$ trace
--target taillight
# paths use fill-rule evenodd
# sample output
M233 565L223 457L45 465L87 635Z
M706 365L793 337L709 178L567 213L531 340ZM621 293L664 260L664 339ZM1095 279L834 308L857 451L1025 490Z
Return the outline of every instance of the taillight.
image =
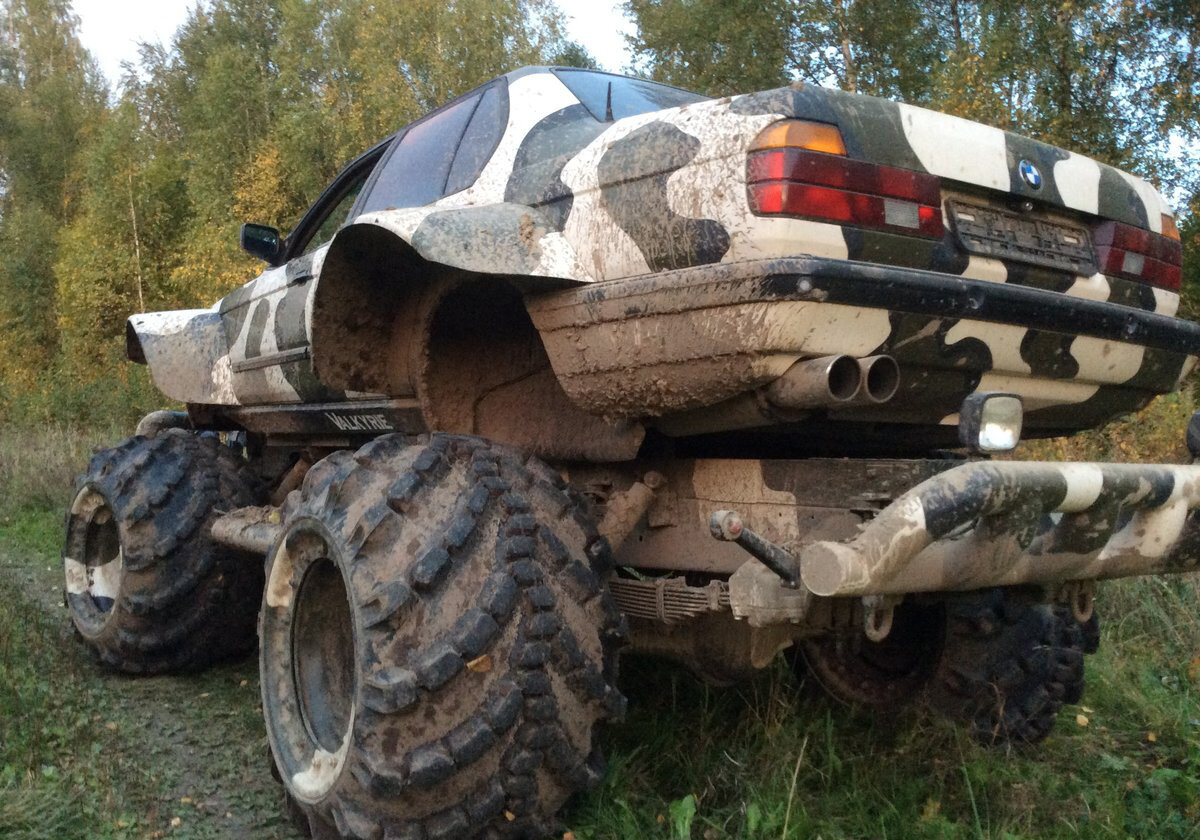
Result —
M1163 235L1170 239L1177 241L1181 241L1181 235L1176 224L1174 217L1165 213L1161 214Z
M925 173L848 159L842 137L836 126L801 120L788 120L768 126L751 145L747 173L748 192L751 209L757 215L785 215L890 231L911 236L938 239L944 234L938 178Z
M1146 283L1161 288L1173 291L1180 290L1182 275L1182 249L1180 241L1171 237L1117 222L1105 222L1096 227L1094 234L1098 263L1103 273Z

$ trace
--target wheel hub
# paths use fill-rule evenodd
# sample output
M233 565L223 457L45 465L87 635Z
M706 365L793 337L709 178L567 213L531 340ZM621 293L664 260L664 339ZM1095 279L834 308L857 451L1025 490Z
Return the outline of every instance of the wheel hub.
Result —
M311 565L305 573L296 597L292 642L293 672L301 713L309 734L320 747L331 753L339 750L348 726L352 708L354 672L353 624L345 584L341 574L332 561L323 557Z
M88 487L79 493L71 507L67 544L63 556L66 594L85 633L97 633L106 625L114 610L121 588L124 571L124 562L119 533L112 511L103 495Z
M871 641L861 630L853 634L831 634L802 642L801 649L804 661L822 687L834 697L846 703L877 707L892 706L906 702L917 694L933 674L942 653L945 629L944 611L940 605L925 606L905 603L895 609L893 629L881 641Z
M342 567L332 555L327 534L312 522L305 522L285 534L272 562L261 619L261 669L264 711L273 752L280 774L297 800L310 804L320 801L333 789L344 767L354 728L357 665L355 620Z

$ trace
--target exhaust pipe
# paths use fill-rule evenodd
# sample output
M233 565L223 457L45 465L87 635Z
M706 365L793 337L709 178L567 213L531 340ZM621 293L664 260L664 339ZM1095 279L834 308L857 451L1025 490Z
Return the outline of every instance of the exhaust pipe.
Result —
M783 374L764 388L763 393L770 403L778 407L792 409L808 409L828 407L850 403L859 395L864 379L864 369L853 357L846 355L833 355L824 357L796 362Z
M754 392L747 392L717 404L662 418L654 425L666 434L680 437L764 426L796 419L789 411L805 411L879 405L890 400L898 390L900 379L899 367L891 356L881 355L858 359L848 355L839 354L794 362L781 376Z
M900 383L900 373L898 365L894 359L886 354L857 359L862 386L855 402L869 404L880 404L890 401L897 391Z

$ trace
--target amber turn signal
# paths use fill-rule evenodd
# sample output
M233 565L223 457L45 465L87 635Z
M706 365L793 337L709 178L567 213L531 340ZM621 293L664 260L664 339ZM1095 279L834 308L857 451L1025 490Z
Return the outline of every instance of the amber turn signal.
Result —
M1165 213L1162 216L1162 235L1176 241L1181 241L1181 236L1173 216Z
M787 120L775 123L760 133L751 146L750 151L785 148L796 148L843 156L847 154L842 136L838 128L831 124L802 120Z

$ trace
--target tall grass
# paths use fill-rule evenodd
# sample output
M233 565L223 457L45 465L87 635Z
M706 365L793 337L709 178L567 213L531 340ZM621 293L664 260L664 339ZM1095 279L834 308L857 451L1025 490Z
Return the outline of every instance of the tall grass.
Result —
M21 426L0 426L0 515L11 515L22 510L61 510L69 499L75 478L80 474L95 449L111 445L130 432L118 426L82 426L49 424L41 427Z

